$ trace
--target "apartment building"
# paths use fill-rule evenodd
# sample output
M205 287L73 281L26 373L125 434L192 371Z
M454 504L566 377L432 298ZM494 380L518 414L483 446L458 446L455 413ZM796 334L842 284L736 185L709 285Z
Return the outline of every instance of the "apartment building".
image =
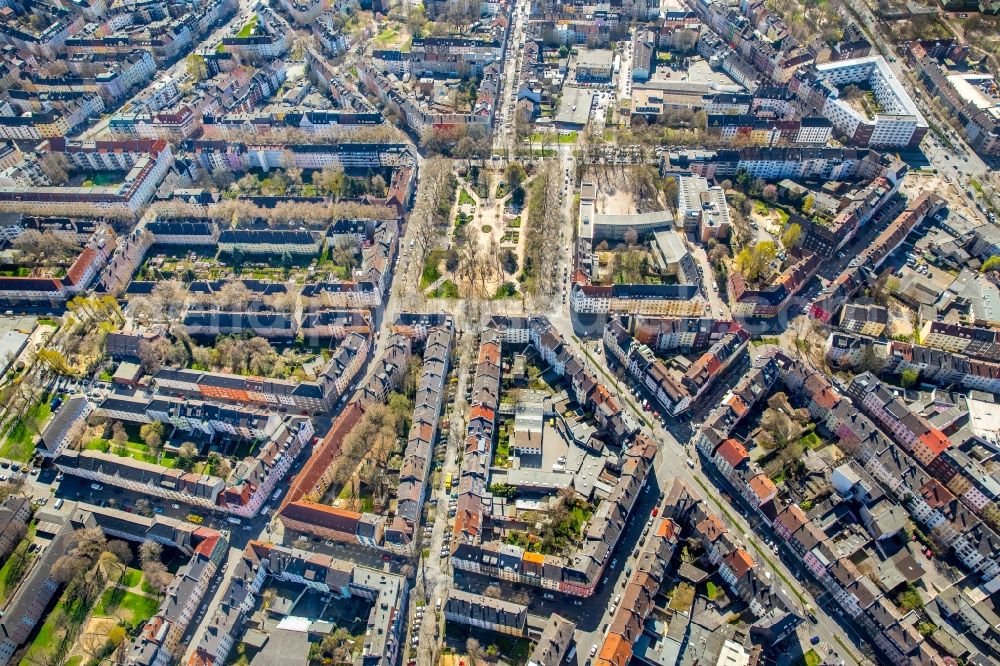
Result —
M0 503L0 557L6 558L17 545L27 530L28 523L32 514L30 498L10 495Z
M307 231L270 229L225 229L218 234L218 246L220 251L228 253L238 252L254 255L282 255L286 253L294 255L317 255L322 245L322 239L317 235Z
M941 512L922 498L921 491L931 480L924 475L914 473L915 467L905 461L906 454L900 451L823 376L777 351L773 350L751 368L721 405L707 418L695 436L696 447L724 471L733 445L726 442L749 407L769 394L771 385L779 378L786 388L807 400L810 414L845 442L861 442L854 462L833 471L833 485L842 496L859 498L863 505L872 494L886 501L875 485L880 484L893 495L889 504L880 508L898 512L897 499L927 528L950 538L958 545L970 545L953 530L940 530L946 523ZM843 534L843 521L832 521L825 532L795 504L778 503L772 498L757 504L749 503L773 529L778 541L799 561L873 643L886 662L902 666L916 659L934 658L933 646L906 631L893 604L887 604L873 584L858 573L848 559L854 549L846 544L859 542L864 536ZM713 545L711 552L720 564L720 573L731 579L747 567L745 558L731 548L728 555ZM726 543L725 534L706 521L700 530L713 544ZM746 502L749 498L741 489L738 471L726 477ZM873 522L872 538L878 539L881 532ZM686 498L678 505L686 509L690 501ZM759 385L748 392L745 382ZM837 542L838 537L845 537L843 549ZM861 514L872 517L865 507ZM942 499L930 503L943 506ZM738 397L741 405L732 401Z
M214 338L220 335L239 335L250 334L268 339L291 340L295 338L298 332L298 323L293 313L262 310L239 312L231 312L215 310L201 310L187 309L180 323L189 335L193 336Z
M305 339L312 341L327 340L331 339L342 340L353 333L367 336L371 331L370 317L367 310L322 309L317 311L309 312L303 312L299 326L299 330Z
M156 72L156 64L148 51L136 50L105 61L108 69L92 78L85 78L71 73L59 78L48 78L38 75L31 76L23 85L27 92L47 92L58 93L69 92L100 96L106 105L111 106L120 101L136 87L149 81ZM85 59L100 63L102 59L98 56Z
M723 239L727 237L732 224L729 207L721 187L709 186L707 179L696 175L679 177L678 185L677 215L681 220L686 232L694 232L706 244L710 238Z
M832 135L833 125L828 119L820 117L806 117L799 119L779 119L765 118L752 115L712 114L707 117L707 130L710 135L729 145L742 146L770 146L787 145L810 146L826 146Z
M553 663L561 663L568 655L573 641L576 625L570 621L557 614L553 613L546 624L527 661L527 666L542 666Z
M665 173L690 173L717 180L734 177L738 170L746 170L751 177L777 181L787 178L797 181L807 180L836 181L872 180L880 175L891 176L892 183L896 182L895 173L901 177L905 170L905 166L897 166L892 160L873 150L849 148L749 147L737 149L709 150L689 150L669 152L662 157L661 170Z
M173 109L151 112L118 112L108 122L108 129L114 137L124 139L163 139L171 141L181 141L188 138L199 127L197 110L186 104L182 104Z
M939 321L925 321L919 332L919 340L920 344L954 354L961 354L974 358L996 362L1000 362L1000 340L996 331L989 328L951 324Z
M26 643L45 614L46 608L61 585L52 574L55 563L70 548L73 526L65 515L53 515L43 510L41 514L50 520L38 525L36 534L49 539L48 545L32 559L28 568L21 576L19 583L5 607L5 614L0 620L0 666L10 663L15 653Z
M128 655L128 663L132 666L164 666L179 659L187 646L182 644L182 640L196 614L222 561L226 556L229 542L225 535L207 528L198 527L193 536L197 542L190 560L182 565L164 592L164 596L156 614L148 620L132 643Z
M232 140L249 135L259 135L265 139L268 134L289 130L298 130L318 138L323 138L343 136L346 129L355 126L373 126L383 124L384 117L376 111L318 110L310 110L302 111L294 110L280 113L255 111L247 113L206 114L202 120L206 133L216 139Z
M71 144L61 137L49 139L49 149L54 152L63 153L75 168L87 171L127 171L122 183L110 186L70 187L0 187L0 212L19 212L35 215L53 215L134 216L151 198L173 164L173 157L166 141L161 140L146 142L100 142L85 144Z
M452 564L457 569L579 596L592 596L603 574L607 555L614 548L655 458L656 445L627 421L621 407L605 388L594 380L562 342L561 338L544 318L497 317L482 334L470 407L452 543ZM554 371L564 377L585 409L592 410L598 423L617 441L625 442L625 451L613 489L588 524L583 545L569 558L531 553L520 547L488 539L490 513L477 489L487 483L499 402L501 348L505 341L531 344Z
M734 322L729 322L727 330L693 363L683 372L671 369L662 361L658 359L650 348L634 339L620 321L613 320L605 327L603 339L610 358L613 358L653 395L661 408L674 416L688 409L714 384L717 378L723 374L731 363L745 349L750 337L748 332Z
M275 486L287 473L302 448L313 438L312 422L306 417L287 417L270 434L255 456L236 461L232 471L226 479L210 475L201 475L142 461L93 450L84 451L66 450L54 458L54 464L65 474L77 476L92 482L124 488L137 493L154 495L172 501L206 509L213 509L245 517L255 516L274 490Z
M199 246L212 246L217 245L220 232L217 225L213 222L192 221L190 222L153 220L146 223L143 228L152 235L155 244L164 245Z
M82 433L85 421L93 411L94 407L84 395L73 395L67 399L46 426L41 435L39 446L40 451L45 457L52 458L56 457L76 440Z
M327 412L342 396L341 388L349 385L366 359L369 344L360 344L360 335L352 334L338 352L315 382L295 382L276 379L268 379L184 369L163 368L151 376L151 384L160 392L169 396L193 397L206 400L232 402L265 406L276 409L295 410L307 413Z
M252 540L247 545L224 594L230 603L220 605L208 620L209 627L187 661L187 666L225 663L233 647L242 638L250 615L256 610L261 589L268 583L295 584L325 596L332 602L357 596L372 602L360 650L362 662L374 666L389 666L397 662L402 644L401 638L408 600L408 585L403 577L310 552Z
M749 286L738 270L731 271L728 280L728 291L733 317L774 317L785 311L791 300L812 277L823 263L823 258L816 254L807 253L796 258L783 272L776 276L767 284L755 287Z
M704 313L704 306L699 296L698 286L693 284L679 285L613 285L601 286L589 284L585 277L583 283L575 279L570 295L570 304L575 312L583 314L609 314L616 315L627 314L657 316L694 317Z
M426 337L422 368L417 383L417 390L414 400L414 409L396 492L396 513L385 533L386 549L401 555L413 555L416 551L420 517L428 491L427 484L433 461L433 449L439 437L438 425L445 398L445 384L448 374L453 332L451 328L434 328Z
M327 491L332 480L333 470L332 462L339 452L344 438L363 415L368 405L379 402L384 402L389 393L398 386L406 370L411 350L410 339L403 335L392 334L382 355L377 361L368 380L358 390L355 398L343 407L326 435L314 449L313 455L292 482L290 491L286 494L280 515L293 511L293 505L314 493L321 495ZM370 546L377 546L376 541L371 541ZM384 518L378 518L380 526ZM300 529L306 529L305 522Z
M888 322L888 312L885 308L874 305L862 305L846 304L841 311L840 326L845 330L866 336L877 337L881 336L885 329Z
M927 218L935 215L944 207L945 201L933 193L923 192L890 222L888 226L853 259L848 265L816 298L810 306L811 315L827 322L847 299L854 295L866 281L866 275L879 267L901 245L912 230ZM847 213L856 221L850 225L855 229L859 228L861 221L871 217L878 208L866 205L867 215L860 215L844 210L842 214ZM886 213L898 211L902 204L890 204L884 209ZM884 196L880 196L878 201L888 201Z
M821 99L821 112L854 144L876 148L904 148L917 146L928 129L928 124L882 56L866 56L814 65L809 72L800 72L798 92L800 97L814 104ZM861 84L869 88L874 94L880 109L873 117L841 97L842 88L853 84Z
M1000 155L1000 118L997 99L988 93L992 79L991 75L964 71L970 45L960 44L951 39L934 40L914 40L908 43L906 55L908 60L915 68L920 79L942 104L949 114L955 117L968 144L980 154L986 156Z
M502 634L521 637L525 635L527 626L527 607L521 604L467 592L457 589L450 589L443 609L446 621L470 626Z
M284 166L286 155L290 155L295 167L303 169L320 169L329 164L347 169L368 168L372 169L410 167L415 166L415 159L405 144L373 144L355 143L270 145L208 140L189 140L182 143L182 150L201 167L209 171L220 168L241 172L254 168L266 171Z

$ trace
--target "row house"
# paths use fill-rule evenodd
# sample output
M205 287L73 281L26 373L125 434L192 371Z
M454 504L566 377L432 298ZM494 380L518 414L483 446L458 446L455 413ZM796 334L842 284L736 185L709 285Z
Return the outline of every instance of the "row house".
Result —
M343 282L318 282L305 285L299 294L305 308L364 309L379 307L382 303L383 291L372 283L365 281L347 281Z
M214 222L206 221L192 221L188 222L172 221L150 221L143 226L153 237L154 243L161 245L212 246L217 245L220 231Z
M289 341L295 338L298 332L298 321L292 313L274 312L265 310L242 312L230 312L214 310L201 310L187 309L180 323L189 335L214 338L220 335L244 335L248 333L271 340L275 339Z
M325 539L377 548L382 544L385 530L384 517L369 513L360 513L300 499L286 504L277 515L285 528L313 535Z
M986 549L996 538L994 532L978 519L964 501L958 500L942 483L925 472L922 463L909 455L881 432L864 414L859 414L848 401L841 401L834 410L834 432L854 443L855 455L866 471L904 505L913 517L930 531L933 537L944 546L950 548L965 566L992 583L1000 572L1000 564L995 556L987 556L978 548L981 543ZM922 437L917 439L914 451L921 450L921 456L932 461L946 451L947 438ZM862 402L873 392L869 391L857 402L864 411L875 409ZM883 408L877 413L883 418L890 419L889 412ZM871 380L865 376L865 386L871 386ZM860 383L854 392L859 396ZM938 454L930 459L935 450Z
M182 644L182 640L197 612L228 548L228 540L224 534L208 528L198 527L193 534L196 543L191 559L181 567L163 593L163 598L157 611L145 624L131 644L128 654L128 663L134 666L165 666L180 658L187 646Z
M415 160L410 148L403 143L385 143L287 144L248 143L198 139L185 141L181 144L182 150L203 168L211 171L217 168L227 168L241 172L256 168L266 171L277 168L285 168L289 154L295 167L305 169L320 169L328 165L340 166L345 169L371 169L415 167Z
M199 115L196 110L185 104L183 104L174 109L155 112L118 112L108 122L108 128L113 137L124 139L135 138L156 139L163 139L171 141L181 141L191 136L198 127Z
M904 665L918 651L931 651L919 637L911 637L900 625L898 616L888 612L877 589L862 576L857 575L849 561L839 556L824 534L796 504L779 504L772 498L758 506L759 512L771 526L777 539L784 543L832 596L855 623L863 629L890 663ZM848 399L840 396L825 377L817 379L818 373L779 352L774 352L772 360L777 367L775 373L790 390L804 395L814 410L829 409L832 415L824 421L825 426L840 437L846 450L852 450L860 463L878 482L882 483L906 504L912 515L919 520L940 511L929 506L919 495L919 490L931 481L863 415L858 413ZM722 527L705 518L700 518L698 529L711 559L720 563L720 575L732 580L745 563L733 549L725 550L726 537ZM714 438L704 432L710 427L725 438L738 421L719 422L710 415L695 440L700 451L709 456ZM717 445L716 454L710 458L727 471L728 459L736 463L739 470L745 463L735 443L722 438ZM839 492L853 492L852 481L846 476L834 474L834 482ZM965 538L956 538L956 543L966 543ZM936 519L936 526L946 521Z
M354 333L367 337L371 331L371 323L369 314L367 310L321 309L323 310L302 313L299 331L305 339L310 341L329 340L343 340Z
M624 367L655 397L663 409L674 415L690 407L714 382L717 377L724 373L730 364L744 350L749 339L749 334L737 324L729 322L725 333L683 373L673 372L657 359L650 349L630 336L622 324L613 319L605 328L604 339L606 347L613 357Z
M599 666L616 666L627 663L632 655L634 645L643 633L645 624L655 607L655 599L660 589L677 546L681 528L667 517L658 520L636 562L635 570L625 582L625 586L606 635L600 647L594 663Z
M751 287L738 270L731 271L727 283L733 316L741 317L776 317L787 308L791 300L812 277L822 264L822 257L816 254L806 253L777 276L769 284L758 287Z
M718 567L718 573L733 593L747 603L751 612L758 618L787 618L790 632L801 620L791 612L793 605L784 595L758 574L760 568L751 556L736 542L717 515L709 510L707 502L682 481L675 480L667 493L664 513L681 527L691 532L692 537L700 541L709 562Z
M308 231L294 230L259 229L225 229L218 236L218 246L220 251L228 253L239 252L255 255L282 255L286 253L293 255L313 255L318 254L322 245L322 238Z
M951 324L939 321L925 321L919 332L919 340L920 344L952 353L993 362L1000 362L1000 340L998 332L989 328Z
M306 111L232 113L206 115L203 119L205 132L214 138L232 140L248 134L256 134L264 136L290 129L295 129L316 137L335 137L343 134L345 127L362 125L371 126L383 124L384 119L380 113L373 111L356 112L341 110L310 110Z
M174 163L166 141L153 142L150 151L131 163L122 182L111 186L71 187L0 187L0 211L15 212L37 215L53 215L134 216L152 197ZM65 146L65 142L58 137L49 140L50 149L54 152L63 152L75 167L82 161L86 165L95 159L102 164L107 162L106 154L101 154L99 148L85 147L86 154L82 160L78 152L58 149L59 144ZM95 167L99 170L122 170L114 167ZM78 167L87 170L94 168L88 166Z
M53 572L54 564L71 548L73 527L68 514L45 514L46 520L37 522L37 535L47 540L47 544L36 553L19 579L19 584L6 602L4 616L0 618L0 664L6 666L34 633L36 628L45 616L47 608L61 586Z
M520 637L525 635L527 624L527 606L503 600L453 589L448 592L448 597L444 607L445 619L450 622L471 626L501 634Z
M54 463L63 473L81 477L90 481L125 488L132 491L154 495L173 501L207 509L215 509L245 517L255 516L273 491L278 481L283 478L304 446L312 440L313 430L311 420L300 417L291 417L278 425L254 456L237 461L226 479L209 475L189 473L155 464L97 451L64 451L54 458Z
M439 420L444 401L445 385L448 373L452 339L452 328L435 328L426 337L422 369L418 379L411 425L400 471L396 497L396 515L386 531L386 548L401 555L413 555L417 544L416 538L421 514L427 492L427 481L432 464L433 448L438 436Z
M634 505L646 481L657 451L653 441L641 434L632 439L636 429L624 421L622 409L603 386L596 384L581 403L594 414L625 448L617 481L588 524L583 545L568 558L528 552L517 546L486 539L490 497L487 487L499 393L501 346L504 341L535 346L540 356L554 360L568 381L582 387L587 383L578 380L586 371L545 318L495 317L483 333L473 387L453 532L452 563L458 569L580 596L591 596L595 590Z
M32 515L31 502L29 498L10 495L0 503L0 557L6 558L16 546L24 534Z
M230 436L250 440L266 439L275 431L283 419L278 413L239 406L162 396L146 397L142 395L124 395L112 394L103 400L93 413L96 418L129 423L146 424L159 421L188 433L197 433L211 439L218 435Z
M365 403L384 403L388 398L389 394L399 386L406 372L412 349L411 339L399 334L390 334L386 347L372 371L367 382L358 388L357 399Z
M359 646L359 661L372 666L389 666L397 662L402 644L401 636L405 628L405 610L408 605L408 585L403 577L313 552L284 547L261 541L250 541L245 549L242 563L253 569L257 568L275 581L300 585L323 595L330 602L357 597L370 602L370 610L365 620L364 637Z
M779 363L784 357L780 354L772 354L752 359L749 369L723 397L719 405L711 411L693 437L693 442L698 451L706 458L710 458L718 446L726 439L731 431L757 402L766 396L779 375Z
M694 349L709 347L729 331L731 322L704 317L688 318L664 318L637 316L628 318L624 324L637 340L660 352L675 351L688 352Z
M345 387L350 384L367 358L368 337L352 334L344 342L352 341L350 345L342 344L327 367L314 382L297 382L176 368L163 368L152 375L151 383L159 392L169 396L193 397L209 401L231 402L266 406L281 411L298 410L304 413L328 412L341 398Z
M878 356L886 360L885 371L898 373L904 370L916 370L922 380L942 385L959 384L968 389L992 392L1000 392L1000 363L985 361L920 345L891 341L887 344L872 343Z

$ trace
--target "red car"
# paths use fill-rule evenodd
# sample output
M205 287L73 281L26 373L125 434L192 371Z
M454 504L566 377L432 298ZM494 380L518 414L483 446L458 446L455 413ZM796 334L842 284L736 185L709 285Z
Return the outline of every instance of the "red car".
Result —
M654 508L651 515L655 518L658 514L658 507L654 507Z

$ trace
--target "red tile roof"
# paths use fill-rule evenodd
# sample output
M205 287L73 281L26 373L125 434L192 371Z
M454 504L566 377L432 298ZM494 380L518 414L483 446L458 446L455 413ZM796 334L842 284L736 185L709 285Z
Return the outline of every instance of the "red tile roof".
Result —
M595 666L626 666L629 662L632 656L632 643L623 637L614 633L610 633L605 639L595 662Z
M765 501L774 495L777 491L776 485L765 474L759 474L750 479L749 484L751 489L761 501Z
M935 457L947 449L951 444L949 438L942 432L938 429L932 427L929 431L920 437L919 440L932 454Z
M736 578L740 578L746 574L749 570L753 568L755 564L751 556L744 549L738 549L727 555L724 560L725 564L734 572Z
M491 422L494 422L494 410L482 405L475 405L470 411L470 421L474 420L478 418L483 418Z
M93 248L87 247L80 254L67 271L66 277L72 284L76 285L80 283L85 273L92 265L100 254Z
M719 518L714 515L709 515L696 526L696 531L705 537L710 542L714 542L723 534L727 532L727 530Z
M677 529L675 523L668 518L664 518L657 527L656 532L656 536L672 540L677 533Z
M281 518L293 520L349 535L356 534L362 514L337 508L306 501L297 501L289 504L283 508L280 514Z
M715 455L722 458L731 468L735 468L742 462L750 459L744 446L737 440L730 438L722 442L716 451Z
M314 449L313 453L300 472L291 481L290 488L283 503L283 507L289 503L295 501L312 492L321 480L325 472L339 453L344 438L364 414L364 408L358 401L351 401L337 418L326 435Z

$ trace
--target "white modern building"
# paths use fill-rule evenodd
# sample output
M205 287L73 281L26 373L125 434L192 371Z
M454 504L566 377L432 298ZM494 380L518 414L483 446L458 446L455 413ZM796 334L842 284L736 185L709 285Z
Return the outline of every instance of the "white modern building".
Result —
M833 61L815 66L816 81L821 89L826 87L827 95L821 110L824 116L831 121L838 130L856 144L880 148L900 148L917 146L928 128L928 123L882 56L868 56L840 61ZM872 117L841 96L843 88L849 85L856 85L871 92L879 108Z

